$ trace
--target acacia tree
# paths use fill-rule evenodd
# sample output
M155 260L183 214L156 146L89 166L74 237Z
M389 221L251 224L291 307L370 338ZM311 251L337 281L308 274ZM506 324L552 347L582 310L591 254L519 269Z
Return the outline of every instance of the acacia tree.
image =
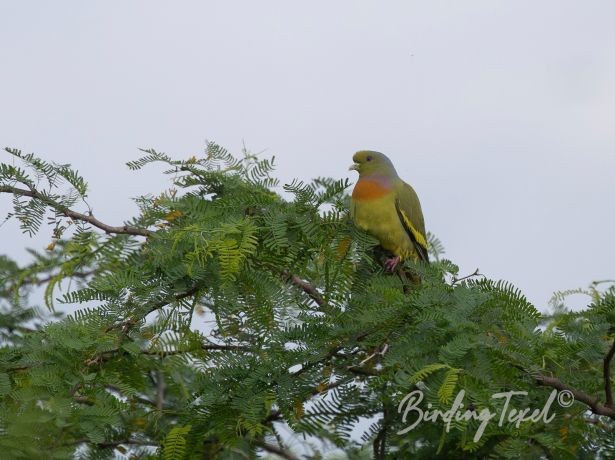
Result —
M154 161L166 164L173 186L162 195L137 197L140 214L118 226L102 222L87 209L87 183L68 165L59 165L7 148L12 164L0 164L0 192L13 199L11 215L29 235L49 228L53 242L43 251L31 251L33 262L22 266L6 257L0 257L0 448L3 458L85 458L246 459L261 455L286 458L322 458L313 443L339 448L339 458L590 458L612 454L615 413L610 368L614 348L615 290L592 287L590 306L575 313L564 308L562 295L554 314L544 316L512 285L481 276L459 277L457 266L439 258L440 244L432 237L432 264L407 262L395 275L383 271L376 240L355 229L348 217L348 182L322 178L285 185L282 197L272 176L273 162L246 153L238 159L215 144L208 144L204 157L178 161L152 150L127 166L135 171ZM526 391L528 396L513 398L510 406L540 408L548 403L552 390L568 390L576 400L571 406L550 405L551 418L521 423L488 423L481 438L475 436L482 422L476 418L424 421L405 433L416 412L404 419L399 409L406 395L418 389L423 395L422 409L447 411L462 389L467 413L503 412L502 401L491 396L505 391ZM52 313L57 305L78 306L75 313L62 318ZM40 297L48 308L35 306ZM285 431L295 433L293 445Z

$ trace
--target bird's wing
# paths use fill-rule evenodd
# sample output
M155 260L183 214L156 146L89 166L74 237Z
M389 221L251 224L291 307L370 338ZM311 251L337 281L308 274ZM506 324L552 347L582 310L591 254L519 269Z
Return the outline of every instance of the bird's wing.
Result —
M411 240L421 260L428 262L428 247L423 216L420 203L417 194L411 186L401 180L397 190L395 205L398 215L403 226Z

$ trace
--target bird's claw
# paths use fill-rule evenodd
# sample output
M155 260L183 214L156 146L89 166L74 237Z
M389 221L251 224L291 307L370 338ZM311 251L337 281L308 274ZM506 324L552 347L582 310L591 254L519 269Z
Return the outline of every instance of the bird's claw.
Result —
M391 258L386 260L384 265L385 267L385 271L392 272L393 272L398 264L401 260L401 256L397 256L393 258Z

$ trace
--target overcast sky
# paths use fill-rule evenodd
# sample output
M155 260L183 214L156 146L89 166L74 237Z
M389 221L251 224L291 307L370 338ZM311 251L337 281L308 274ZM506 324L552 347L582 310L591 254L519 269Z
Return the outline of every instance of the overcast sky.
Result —
M374 148L389 155L401 176L418 190L428 229L442 240L449 256L467 274L477 268L490 277L513 281L541 308L556 290L586 285L594 279L614 278L615 192L615 1L355 1L145 1L40 1L0 2L0 145L16 147L53 161L72 163L91 183L90 201L98 218L115 225L137 212L130 198L169 187L156 168L139 173L129 172L124 163L139 156L138 147L150 147L184 159L202 151L206 138L238 153L244 141L249 149L276 156L281 180L322 176L357 178L347 170L354 150ZM35 241L22 236L14 222L0 227L0 251L26 262L25 246L43 248L51 240L48 228ZM8 212L9 196L0 196L0 212Z

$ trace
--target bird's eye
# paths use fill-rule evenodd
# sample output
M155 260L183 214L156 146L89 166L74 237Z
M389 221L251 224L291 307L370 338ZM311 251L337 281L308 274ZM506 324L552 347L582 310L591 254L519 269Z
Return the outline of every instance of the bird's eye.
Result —
M366 159L366 161L372 161L373 157L372 159L372 156L367 156Z

